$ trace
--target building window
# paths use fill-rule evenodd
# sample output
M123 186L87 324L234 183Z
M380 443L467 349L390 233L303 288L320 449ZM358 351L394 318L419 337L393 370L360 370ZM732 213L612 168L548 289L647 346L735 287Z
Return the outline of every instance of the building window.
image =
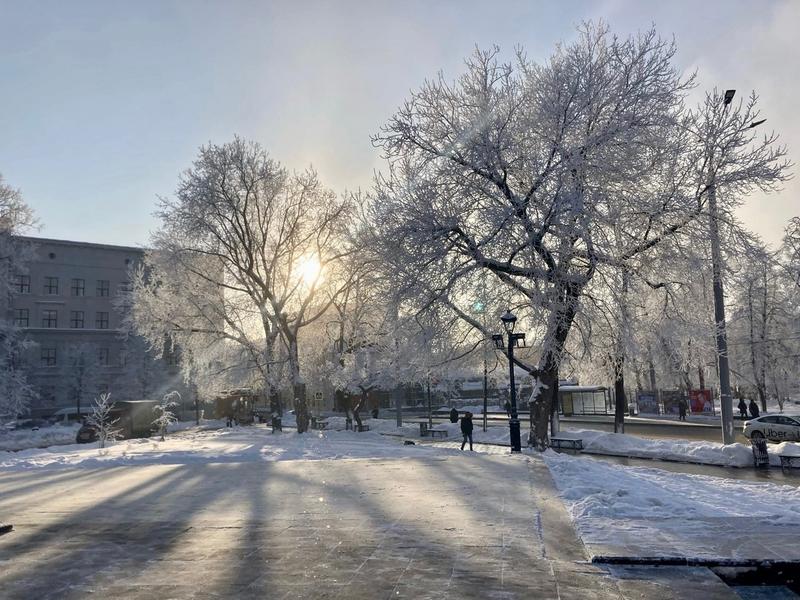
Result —
M85 279L72 279L71 286L71 292L72 296L85 296Z
M108 320L109 316L109 312L96 312L96 329L108 329L109 324Z
M127 281L118 284L117 295L125 295L131 293L133 290L132 284Z
M104 297L109 296L110 284L109 280L98 280L97 282L96 295L99 297Z
M45 295L59 295L59 282L58 277L45 277L44 290Z
M56 347L41 347L41 366L56 366L57 363L56 358Z
M70 328L84 328L84 311L71 311L70 322Z
M42 328L57 328L57 310L42 310Z
M22 308L20 309L15 309L14 314L14 324L18 327L28 327L29 323L30 311L26 308Z
M109 366L109 348L104 348L98 348L98 362L100 366Z
M29 294L31 290L30 289L30 275L23 275L19 274L21 275L16 275L13 283L13 287L16 292L22 294Z

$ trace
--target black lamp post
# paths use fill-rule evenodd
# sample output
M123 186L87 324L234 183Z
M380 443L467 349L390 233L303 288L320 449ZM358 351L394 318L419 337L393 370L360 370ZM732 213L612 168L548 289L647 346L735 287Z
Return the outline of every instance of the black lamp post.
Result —
M524 347L525 339L525 333L514 333L514 329L517 318L509 309L501 318L508 340L506 346L502 334L496 334L491 336L496 348L501 350L506 349L509 362L510 376L510 403L511 407L509 423L511 452L521 452L521 444L520 423L518 417L516 395L514 365L514 346Z

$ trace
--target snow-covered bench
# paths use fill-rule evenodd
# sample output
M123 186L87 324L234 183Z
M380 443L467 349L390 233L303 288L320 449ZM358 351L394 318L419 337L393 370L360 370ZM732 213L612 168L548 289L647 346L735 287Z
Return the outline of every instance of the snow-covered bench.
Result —
M446 429L436 428L428 428L428 432L432 438L439 437L444 438L448 437L448 432Z
M796 467L794 466L800 467L800 456L796 455L779 455L781 466L782 469Z
M557 437L551 437L550 442L551 447L555 449L568 449L583 450L582 439L577 438Z

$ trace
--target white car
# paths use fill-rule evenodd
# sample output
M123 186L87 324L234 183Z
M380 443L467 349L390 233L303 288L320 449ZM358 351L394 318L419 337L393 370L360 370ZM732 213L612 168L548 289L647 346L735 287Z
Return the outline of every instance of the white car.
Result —
M764 439L781 442L786 441L800 441L800 419L782 415L764 415L745 422L743 432L744 436L750 439Z

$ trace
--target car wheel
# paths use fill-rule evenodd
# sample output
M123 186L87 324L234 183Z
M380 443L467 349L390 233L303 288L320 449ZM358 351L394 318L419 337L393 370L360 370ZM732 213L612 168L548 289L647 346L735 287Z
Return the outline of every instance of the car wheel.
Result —
M764 439L764 436L762 432L758 431L753 431L751 434L751 438L757 440Z

